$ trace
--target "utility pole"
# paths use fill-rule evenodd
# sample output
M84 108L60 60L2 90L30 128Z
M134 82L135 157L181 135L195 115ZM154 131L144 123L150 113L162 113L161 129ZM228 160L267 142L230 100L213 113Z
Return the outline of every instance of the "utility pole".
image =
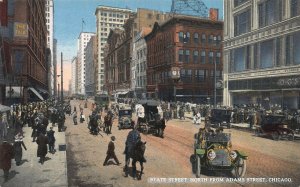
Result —
M214 63L214 108L216 108L216 96L217 98L216 93L216 60Z
M64 100L63 97L64 99L63 94L63 54L61 51L61 102L62 104Z

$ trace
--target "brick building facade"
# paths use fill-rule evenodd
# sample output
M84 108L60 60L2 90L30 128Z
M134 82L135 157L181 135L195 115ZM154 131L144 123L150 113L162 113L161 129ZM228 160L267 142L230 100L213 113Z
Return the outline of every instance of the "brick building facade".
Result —
M47 59L48 59L47 52L47 33L45 11L45 1L41 0L30 0L26 1L22 0L15 0L13 1L3 1L8 3L4 6L7 8L7 24L0 28L3 35L3 41L7 46L5 51L6 67L7 76L11 78L6 81L6 97L7 104L14 102L25 102L47 98L48 83L47 79L48 65ZM19 97L15 100L11 100L11 95L9 91L14 87L14 93L19 91Z
M197 18L198 17L180 16L174 16L173 18L160 25L156 23L153 28L152 32L145 37L147 44L147 93L156 93L161 100L174 100L174 85L176 88L176 99L182 101L188 101L206 103L213 100L214 88L214 63L216 63L216 72L217 80L222 79L222 46L223 22ZM171 69L175 67L180 68L180 81L175 84L171 77ZM222 90L217 89L217 102L222 102Z

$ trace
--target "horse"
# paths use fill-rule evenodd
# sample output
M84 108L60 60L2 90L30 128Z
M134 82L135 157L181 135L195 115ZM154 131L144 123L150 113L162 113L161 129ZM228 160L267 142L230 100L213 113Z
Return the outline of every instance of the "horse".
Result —
M134 179L136 179L141 180L143 172L144 166L143 168L143 163L147 161L144 159L144 155L146 148L146 142L141 142L143 141L139 140L134 147L134 148L130 154L130 150L126 151L126 164L124 170L125 168L125 177L128 177L128 166L130 161L130 157L132 160L132 174ZM140 175L137 176L136 163L137 162L139 162L141 168Z
M104 117L105 131L107 134L111 133L112 125L112 115L108 114Z

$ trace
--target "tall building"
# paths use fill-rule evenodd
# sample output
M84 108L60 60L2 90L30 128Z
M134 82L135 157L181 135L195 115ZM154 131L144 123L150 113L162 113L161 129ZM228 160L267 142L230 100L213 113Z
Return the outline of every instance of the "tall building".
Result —
M95 35L95 33L87 32L81 32L78 38L78 47L77 54L78 70L77 68L78 76L78 93L81 94L85 94L85 78L86 60L86 56L85 49L90 38Z
M147 45L144 36L148 35L151 31L151 28L147 27L141 29L143 30L133 38L133 50L131 68L131 90L134 91L134 96L138 98L143 98L143 94L145 96L147 92L146 88L147 82L147 71L146 73L147 67Z
M71 94L73 95L78 93L78 76L77 65L78 65L77 61L77 57L74 57L71 62L72 71L71 72Z
M97 55L97 40L96 36L92 36L87 45L85 49L86 57L86 64L85 79L86 77L85 84L85 89L86 95L91 96L93 96L95 93L95 76L96 72L95 70Z
M49 66L48 73L48 80L49 94L52 96L54 93L55 84L54 83L54 61L54 42L53 44L54 36L54 0L46 0L46 5L45 9L47 32L47 48L51 49L50 50L49 63L48 68Z
M16 103L21 102L25 103L36 100L42 100L47 97L48 84L47 77L48 73L47 54L47 32L45 10L46 6L45 1L37 0L39 1L32 1L17 0L11 1L5 0L0 2L5 3L6 11L0 11L2 19L4 17L4 28L2 23L1 30L4 40L5 61L7 62L6 71L8 77L12 77L6 86L6 104ZM3 14L7 14L2 18Z
M263 1L257 0L225 0L224 5L224 97L224 105L247 104L258 104L266 108L275 105L285 108L295 109L299 109L300 103L300 52L300 0L267 0Z
M96 30L97 41L98 51L96 73L97 74L95 82L96 86L96 92L99 93L103 91L104 91L104 49L110 30L112 30L115 28L121 28L132 12L132 10L124 8L111 7L107 6L98 6L96 9L95 13L96 17L96 26L97 32Z
M223 66L222 59L222 46L223 22L219 21L214 21L207 19L202 19L198 17L182 16L175 16L166 22L160 25L156 23L151 31L145 38L147 45L147 92L152 95L155 95L162 100L176 100L203 103L212 102L214 97L214 80L215 74L218 81L222 78L222 70ZM222 89L217 89L216 98L219 104L222 100ZM174 73L180 76L180 81L178 82L172 80ZM179 70L174 72L174 69ZM214 67L216 64L216 70Z

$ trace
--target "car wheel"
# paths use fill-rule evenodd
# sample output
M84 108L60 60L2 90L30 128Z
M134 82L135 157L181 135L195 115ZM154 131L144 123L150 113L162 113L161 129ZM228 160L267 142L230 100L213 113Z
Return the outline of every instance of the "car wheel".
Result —
M244 177L246 170L247 165L246 164L246 160L245 160L241 158L237 158L237 160L235 164L236 164L232 171L233 176L236 178L240 178Z
M196 155L196 177L199 178L201 177L201 160L200 155Z
M287 136L288 140L290 141L294 141L294 134L293 133L289 133Z
M277 131L273 131L275 132L272 132L271 137L272 135L272 139L278 141L280 139L280 135Z

